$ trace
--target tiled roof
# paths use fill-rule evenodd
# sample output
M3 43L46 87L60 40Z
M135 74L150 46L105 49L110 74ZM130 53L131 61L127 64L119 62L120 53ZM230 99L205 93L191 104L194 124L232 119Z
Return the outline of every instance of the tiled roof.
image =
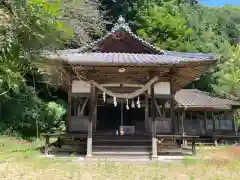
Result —
M106 39L111 36L116 32L118 32L122 30L126 32L132 37L136 40L140 42L146 46L147 47L151 49L160 54L163 52L158 48L144 40L138 36L134 33L132 31L128 24L129 23L126 23L124 18L121 16L120 16L117 22L113 27L110 32L109 32L104 36L96 41L80 49L81 52L84 52L90 49L94 49L97 45Z
M70 64L93 65L102 65L106 64L111 65L147 65L152 66L150 65L172 64L187 63L191 62L208 61L210 62L215 61L216 57L212 54L206 54L196 55L193 53L180 53L177 54L173 53L152 55L154 54L146 54L124 53L81 53L77 50L72 49L70 50L61 50L54 54L55 53L49 53L45 54L46 57L50 59L61 59L65 61Z
M210 96L209 93L205 92L195 89L182 89L178 91L177 91L175 95L175 100L177 103L179 107L192 108L206 108L225 109L231 109L232 106L240 106L240 103L236 101Z

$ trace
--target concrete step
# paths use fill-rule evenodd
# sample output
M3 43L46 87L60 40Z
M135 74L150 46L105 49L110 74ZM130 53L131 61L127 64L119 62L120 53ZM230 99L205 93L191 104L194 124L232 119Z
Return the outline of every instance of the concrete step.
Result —
M121 136L113 135L109 136L105 135L95 135L94 137L93 135L93 140L109 141L113 140L124 141L143 141L145 140L148 141L152 139L148 136Z
M150 152L151 150L151 146L121 146L123 145L118 146L114 145L116 146L107 146L100 145L96 146L93 146L93 151L102 151L117 152Z
M150 141L116 141L118 140L114 141L105 141L97 140L93 140L93 146L97 145L108 146L151 146L152 144L152 142Z
M108 159L116 158L123 159L149 159L149 158L151 154L148 152L136 152L128 151L124 152L108 151L103 151L99 152L97 151L93 151L92 154L93 158Z

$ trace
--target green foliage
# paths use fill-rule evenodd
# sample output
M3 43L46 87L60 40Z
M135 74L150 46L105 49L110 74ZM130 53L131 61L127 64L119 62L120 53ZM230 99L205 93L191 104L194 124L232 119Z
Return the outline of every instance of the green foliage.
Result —
M38 97L34 89L28 86L25 86L20 89L19 93L11 93L9 100L2 104L1 109L1 119L0 132L10 135L29 136L37 136L37 133L50 132L65 132L65 122L62 116L67 112L63 105L55 102L45 102Z
M219 65L219 71L218 71L214 74L216 78L216 84L212 86L214 87L216 92L223 95L232 94L238 97L240 97L240 46L237 46L234 50L232 57L220 64Z
M217 29L218 24L216 22L220 21L215 10L207 7L198 6L194 6L187 4L183 3L179 4L170 1L168 2L164 2L161 6L157 5L152 6L146 11L140 11L138 14L137 22L140 28L137 30L138 34L162 49L177 51L194 52L220 52L218 51L229 49L230 45L227 40L223 35L223 30Z
M188 39L189 39L192 33L192 29L188 28L186 19L180 15L178 7L167 2L165 6L159 6L155 5L155 6L149 8L147 12L139 12L138 20L140 28L137 32L139 35L163 49L170 50L178 50L183 51L186 49L193 47Z
M43 0L2 0L0 3L0 98L1 102L0 107L0 133L23 136L25 137L34 136L38 137L40 133L47 132L64 132L65 128L66 100L64 95L50 84L35 82L41 79L40 69L37 68L35 64L42 60L40 55L44 50L53 51L57 49L68 48L74 46L78 46L90 41L92 34L101 32L102 28L102 14L98 11L96 2L91 3L84 0L53 0L49 1ZM56 94L55 98L51 97L51 93Z
M32 63L39 59L39 54L43 50L47 49L52 50L60 46L61 39L67 34L62 27L62 23L56 20L59 15L59 3L50 4L43 0L15 1L10 1L4 0L1 5L1 17L2 22L0 25L0 42L1 46L0 53L0 67L1 75L0 73L1 90L1 94L5 94L11 90L17 90L20 85L24 82L24 77L25 73L32 69Z

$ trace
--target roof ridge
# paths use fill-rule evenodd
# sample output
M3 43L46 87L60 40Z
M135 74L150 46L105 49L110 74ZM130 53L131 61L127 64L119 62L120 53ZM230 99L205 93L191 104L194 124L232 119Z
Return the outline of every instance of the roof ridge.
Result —
M116 32L122 28L123 29L131 36L135 39L139 41L146 46L151 49L157 52L158 53L164 54L164 51L163 51L155 46L146 41L134 33L132 31L125 19L124 19L122 15L120 15L117 21L114 25L111 31L107 32L107 34L101 38L81 48L80 47L80 51L84 51L88 49L88 48L92 48L93 50L93 46L104 40L115 33Z

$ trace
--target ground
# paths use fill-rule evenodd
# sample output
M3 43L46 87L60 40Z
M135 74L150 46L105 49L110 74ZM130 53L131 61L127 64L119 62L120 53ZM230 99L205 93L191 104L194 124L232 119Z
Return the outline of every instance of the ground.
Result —
M41 156L37 147L41 147L44 143L39 140L32 143L14 138L4 137L0 137L0 180L16 180L20 179L25 180L40 180L44 179L53 180L65 180L69 179L84 180L108 180L116 179L121 180L131 179L138 180L151 180L163 179L172 180L170 179L179 180L189 180L202 179L206 180L210 179L217 180L224 179L222 180L239 179L240 175L240 147L209 148L199 147L197 149L198 154L197 159L186 158L183 163L145 164L140 165L138 164L118 164L109 162L105 163L85 164L77 160L77 157L61 158L48 158Z

